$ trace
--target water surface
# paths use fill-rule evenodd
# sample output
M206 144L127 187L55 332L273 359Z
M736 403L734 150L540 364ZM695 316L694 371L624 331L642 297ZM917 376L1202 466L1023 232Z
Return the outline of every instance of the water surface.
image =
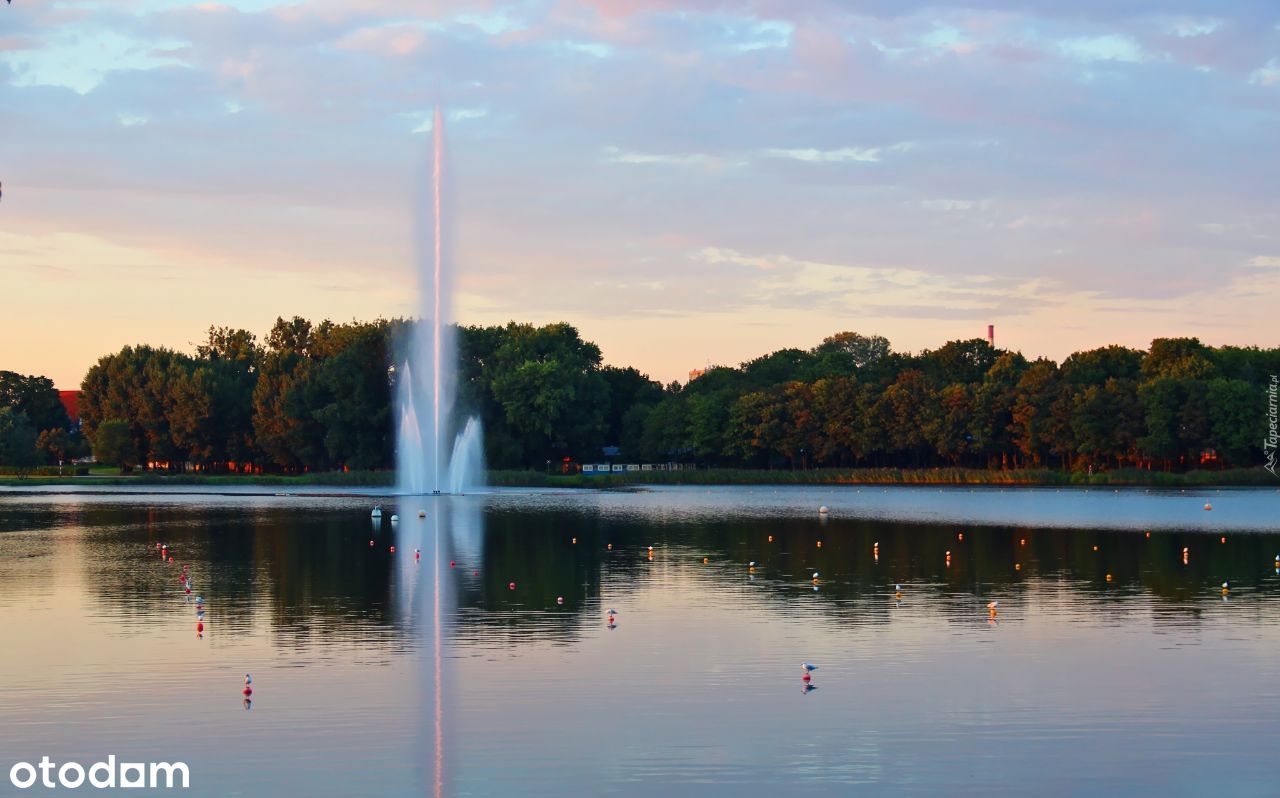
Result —
M49 757L90 763L107 755L188 762L195 795L433 795L471 795L1025 795L1274 795L1280 748L1280 573L1276 491L1158 492L783 488L686 488L625 493L517 492L439 500L391 500L342 495L268 496L173 493L150 495L0 493L0 766ZM203 635L178 578L184 563L206 605ZM367 513L376 500L403 519L375 530ZM244 672L254 673L254 701L246 712L240 690ZM818 663L809 693L800 680L802 659ZM161 562L155 543L171 543L175 563Z

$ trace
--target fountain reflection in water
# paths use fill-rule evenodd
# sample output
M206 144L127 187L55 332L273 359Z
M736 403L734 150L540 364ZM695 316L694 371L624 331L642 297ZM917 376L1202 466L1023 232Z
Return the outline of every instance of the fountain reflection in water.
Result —
M443 191L443 117L437 107L433 123L432 214L430 246L419 245L419 313L409 345L408 360L401 365L397 377L398 436L397 445L398 491L405 494L456 493L483 485L482 430L478 419L468 419L455 439L455 445L447 460L444 448L450 430L460 421L454 418L456 382L456 345L451 324L451 274L445 267L442 203Z

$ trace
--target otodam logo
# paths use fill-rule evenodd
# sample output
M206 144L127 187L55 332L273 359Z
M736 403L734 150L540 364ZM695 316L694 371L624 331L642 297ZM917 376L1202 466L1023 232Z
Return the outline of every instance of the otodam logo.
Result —
M117 762L116 755L109 755L106 760L97 762L87 767L75 762L69 762L58 765L45 755L36 766L28 762L18 762L9 770L10 783L18 789L26 790L35 786L74 789L86 784L99 789L133 788L154 789L158 788L189 789L189 770L184 762L167 763Z
M1278 430L1278 393L1280 393L1280 382L1277 375L1271 375L1270 382L1267 388L1268 406L1267 414L1268 430L1263 445L1266 462L1265 468L1274 476L1278 476L1277 471L1277 444L1280 437L1280 430Z

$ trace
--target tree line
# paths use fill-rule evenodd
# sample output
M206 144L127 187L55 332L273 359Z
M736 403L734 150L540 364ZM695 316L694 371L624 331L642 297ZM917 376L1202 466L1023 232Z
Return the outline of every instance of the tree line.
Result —
M616 459L764 468L879 466L1051 467L1077 469L1131 466L1169 470L1254 465L1261 462L1266 423L1265 383L1280 370L1280 349L1206 346L1194 338L1157 338L1146 351L1113 346L1075 353L1060 364L994 348L984 339L953 341L918 354L894 352L886 338L843 331L810 349L783 349L736 366L713 367L688 382L664 386L636 370L603 365L600 350L569 324L457 327L459 406L482 419L489 465L501 468L544 467L547 463L604 461L603 447L617 447ZM262 342L246 330L212 327L192 354L151 346L130 346L100 359L82 381L81 429L71 427L48 380L24 377L27 392L0 391L0 465L32 435L8 432L23 415L35 437L61 429L70 448L83 434L100 460L129 467L282 472L394 468L396 379L415 322L403 320L337 323L279 318ZM18 395L41 395L38 408ZM33 444L36 458L52 455Z

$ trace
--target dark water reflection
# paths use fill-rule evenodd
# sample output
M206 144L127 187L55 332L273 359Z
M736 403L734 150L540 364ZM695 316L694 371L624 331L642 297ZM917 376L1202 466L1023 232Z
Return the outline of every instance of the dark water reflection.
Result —
M442 574L443 792L457 795L840 794L1276 794L1280 723L1280 533L974 526L761 513L671 513L661 499L509 497L400 503L400 525L374 529L362 498L189 498L152 503L140 497L7 497L0 510L0 766L42 756L91 762L110 753L189 762L198 795L430 795L434 784L434 572ZM179 577L184 564L207 604L202 637ZM238 690L244 671L255 674L254 709L246 714ZM799 661L819 662L810 693L802 690ZM170 543L175 562L162 564L156 542Z

